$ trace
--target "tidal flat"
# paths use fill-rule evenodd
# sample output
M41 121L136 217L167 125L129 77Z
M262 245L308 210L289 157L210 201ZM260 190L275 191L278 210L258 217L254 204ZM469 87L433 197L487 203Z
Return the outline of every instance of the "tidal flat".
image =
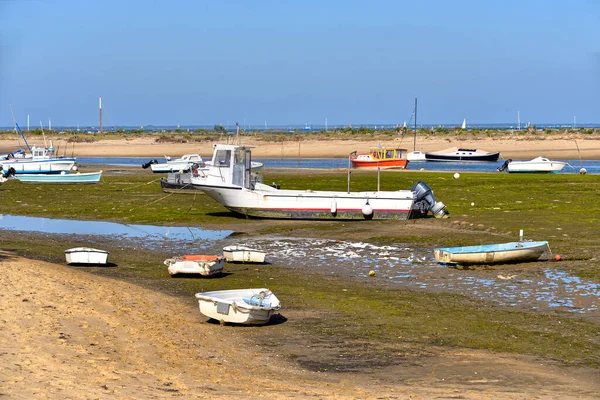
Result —
M445 287L421 288L407 280L403 286L390 285L384 270L371 277L364 273L375 266L362 263L363 274L344 274L347 265L335 266L325 259L319 268L308 268L302 256L290 261L280 257L263 265L227 264L225 275L210 279L170 278L162 262L178 249L164 246L148 247L136 240L126 241L110 235L60 235L4 230L0 248L29 258L64 263L64 249L84 245L110 250L113 268L77 268L123 280L181 297L182 301L194 303L194 292L257 286L271 288L283 302L282 317L269 328L275 333L267 338L255 329L247 332L266 351L275 351L305 368L317 371L363 371L375 368L400 366L456 348L474 349L532 357L566 366L600 368L599 313L574 313L559 309L534 309L525 304L513 306L450 291ZM437 199L447 204L451 218L402 221L282 221L239 218L205 195L164 194L158 183L159 176L140 169L119 169L107 167L102 182L96 185L29 185L10 180L0 188L1 214L142 224L198 227L236 232L228 240L256 241L265 238L289 238L374 243L378 245L430 249L434 247L517 241L520 228L528 239L549 241L552 253L562 255L562 262L553 261L549 253L539 262L475 267L476 272L496 276L542 275L552 270L599 284L600 224L600 175L515 175L488 173L462 173L458 180L450 173L407 171L386 171L381 173L381 190L407 189L420 179L430 185ZM262 173L266 183L276 182L286 189L347 190L346 170L266 170ZM351 190L376 190L377 172L354 171L351 176ZM200 241L182 244L181 249L216 249ZM485 290L496 291L493 284ZM470 271L455 269L456 274ZM310 345L311 351L299 349Z

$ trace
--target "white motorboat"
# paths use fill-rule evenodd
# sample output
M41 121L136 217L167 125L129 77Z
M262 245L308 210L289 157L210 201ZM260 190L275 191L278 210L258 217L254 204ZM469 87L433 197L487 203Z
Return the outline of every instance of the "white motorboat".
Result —
M462 264L464 265L473 264L514 263L519 262L533 261L538 259L549 247L547 241L521 241L508 243L446 248L438 248L434 249L434 255L437 261L441 263Z
M281 305L279 299L269 290L265 288L260 288L256 289L248 289L226 290L198 293L194 296L198 299L200 312L205 316L221 322L221 324L227 323L248 324L263 324L267 323L275 312L280 309Z
M166 162L164 163L159 163L155 160L150 161L149 163L143 164L144 169L149 165L153 173L159 173L178 172L182 171L185 172L190 170L191 166L195 164L204 165L204 162L199 154L186 154L179 158L175 159L165 156Z
M266 253L263 251L242 246L227 246L223 248L223 254L227 262L232 262L255 263L264 263Z
M566 162L549 160L547 157L540 156L528 161L519 161L507 160L504 165L498 168L499 171L507 170L510 173L551 173L561 171L567 164Z
M164 264L168 266L168 271L170 275L185 274L196 274L206 276L217 274L223 271L225 257L221 256L215 255L183 255L185 256L171 258L164 261Z
M65 250L65 255L67 263L72 264L83 264L98 265L107 264L109 252L102 250L93 248L83 247L78 247Z
M496 162L499 157L499 152L494 152L494 153L478 149L460 148L455 147L435 152L429 152L425 153L425 157L426 161L458 162Z
M5 171L10 168L14 168L16 174L54 174L67 173L72 169L76 162L76 158L61 157L54 155L55 149L52 147L31 147L31 155L29 158L24 152L16 153L9 153L5 159L0 160L0 165Z
M425 153L420 151L412 151L407 154L407 160L411 162L426 161Z
M212 161L194 171L190 180L193 185L197 186L209 196L233 212L252 217L291 219L336 219L340 220L363 219L401 219L423 217L430 211L436 216L443 217L447 215L444 204L436 201L430 188L424 182L419 182L410 190L359 192L343 191L281 190L259 182L251 172L251 146L216 144L214 150Z

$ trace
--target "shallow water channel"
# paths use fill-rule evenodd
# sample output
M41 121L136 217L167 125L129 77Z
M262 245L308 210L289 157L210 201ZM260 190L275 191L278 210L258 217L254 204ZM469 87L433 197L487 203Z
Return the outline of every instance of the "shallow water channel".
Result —
M204 252L216 254L220 253L223 246L233 244L244 245L266 251L268 262L296 269L307 269L313 272L338 275L347 278L367 280L371 284L462 294L477 299L494 302L503 306L543 310L556 310L600 316L600 285L553 268L550 262L539 261L521 265L517 268L510 266L499 266L488 269L457 269L438 264L434 258L432 249L405 245L307 238L230 236L233 231L223 230L207 230L195 227L177 227L123 224L108 222L67 220L5 215L0 214L0 230L13 230L63 235L91 235L119 241L120 246L133 246L151 251L168 251L177 254ZM375 272L375 277L368 277L371 270Z

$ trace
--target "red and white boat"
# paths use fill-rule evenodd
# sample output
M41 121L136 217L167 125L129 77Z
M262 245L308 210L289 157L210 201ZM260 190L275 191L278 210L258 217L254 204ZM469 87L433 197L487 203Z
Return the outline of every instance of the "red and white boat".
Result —
M406 168L408 162L406 149L386 147L374 147L370 149L369 153L358 154L355 152L350 155L350 160L354 168Z

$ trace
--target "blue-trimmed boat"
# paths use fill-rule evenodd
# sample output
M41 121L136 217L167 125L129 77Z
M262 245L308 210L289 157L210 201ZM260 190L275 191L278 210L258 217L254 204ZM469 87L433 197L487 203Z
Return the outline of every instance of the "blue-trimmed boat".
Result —
M531 261L537 260L549 247L547 241L520 241L507 243L472 246L445 248L435 248L434 253L436 260L441 263L466 265L471 264L488 264L513 263Z
M82 173L58 174L33 174L15 175L14 177L24 183L37 183L60 184L94 184L99 182L102 174L102 170L98 172Z

